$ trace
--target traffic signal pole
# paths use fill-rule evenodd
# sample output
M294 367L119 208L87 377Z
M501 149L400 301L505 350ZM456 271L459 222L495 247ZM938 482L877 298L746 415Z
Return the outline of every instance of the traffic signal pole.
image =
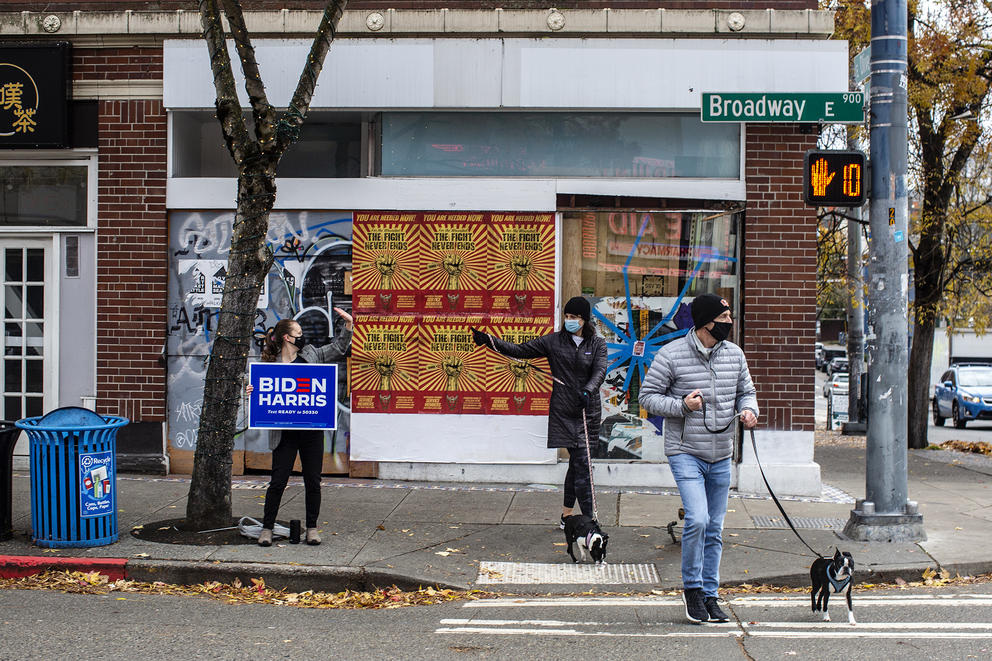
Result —
M908 206L906 180L908 143L907 98L907 0L873 0L871 10L870 160L871 164L869 273L867 353L868 359L868 411L866 478L866 497L857 503L844 530L844 536L857 541L919 541L926 537L916 503L908 500L907 445L908 287Z

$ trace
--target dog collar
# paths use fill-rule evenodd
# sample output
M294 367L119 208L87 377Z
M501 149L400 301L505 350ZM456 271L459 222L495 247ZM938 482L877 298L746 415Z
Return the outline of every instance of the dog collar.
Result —
M829 567L826 573L827 577L835 592L840 592L847 588L848 585L851 581L852 577L850 574L842 580L837 580L834 574Z

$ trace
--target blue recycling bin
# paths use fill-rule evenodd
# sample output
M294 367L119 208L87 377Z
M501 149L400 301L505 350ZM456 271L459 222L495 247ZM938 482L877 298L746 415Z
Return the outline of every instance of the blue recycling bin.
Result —
M21 419L14 424L27 433L29 441L32 525L34 544L48 548L91 547L113 543L118 537L116 491L116 431L130 422L124 417L102 416L88 409L77 407L65 407L50 412L44 416Z

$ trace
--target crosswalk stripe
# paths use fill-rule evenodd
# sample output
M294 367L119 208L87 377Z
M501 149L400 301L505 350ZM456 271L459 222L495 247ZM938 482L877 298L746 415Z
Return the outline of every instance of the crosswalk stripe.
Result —
M463 607L468 608L545 607L666 607L684 605L680 597L566 597L562 598L534 598L479 600L466 602ZM985 606L992 605L992 595L958 595L943 597L923 595L918 596L901 595L889 597L854 596L855 609L860 605L915 606ZM810 595L800 595L795 597L733 598L726 603L734 607L795 608L803 605L810 606ZM839 607L843 602L843 595L834 595L831 602Z
M865 629L858 626L844 625L845 630L831 630L823 631L782 629L774 631L729 629L715 630L710 624L703 629L696 631L641 632L580 631L575 629L539 629L517 628L466 627L440 627L435 630L435 634L525 635L538 636L607 637L629 638L726 637L740 637L744 636L766 638L818 638L841 638L845 639L860 638L914 639L921 638L932 639L992 639L992 632L920 631L881 631Z
M680 631L660 633L642 632L618 632L596 631L585 632L572 629L506 629L475 627L463 627L445 628L435 629L435 634L471 634L557 636L648 638L699 637L714 637L743 636L743 631Z

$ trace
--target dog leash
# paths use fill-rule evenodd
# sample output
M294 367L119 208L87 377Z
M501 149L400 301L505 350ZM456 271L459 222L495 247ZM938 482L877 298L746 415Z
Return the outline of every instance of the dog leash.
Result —
M820 559L824 557L810 546L797 530L789 516L784 509L769 483L759 459L758 454L755 437L753 429L748 429L755 458L756 463L770 496L792 531L801 542ZM702 400L702 411L704 427L711 433L721 433L728 430L742 414L742 412L734 415L728 424L721 428L715 430L710 428L706 418L706 407L705 400Z
M595 494L595 490L593 478L593 469L591 461L591 451L585 405L582 409L583 428L589 473L590 486L592 505L592 518L598 522L598 511ZM551 373L532 363L527 362L528 366L550 378L556 383L564 387L568 387L562 380L556 377ZM509 360L516 360L502 353L496 347L492 335L485 333L488 342L488 346L497 354Z
M759 459L756 444L755 437L753 429L749 429L752 447L754 452L755 460L767 489L777 507L794 534L805 546L819 558L825 558L821 554L811 547L806 541L798 532L791 519L786 512L771 487L764 472Z

